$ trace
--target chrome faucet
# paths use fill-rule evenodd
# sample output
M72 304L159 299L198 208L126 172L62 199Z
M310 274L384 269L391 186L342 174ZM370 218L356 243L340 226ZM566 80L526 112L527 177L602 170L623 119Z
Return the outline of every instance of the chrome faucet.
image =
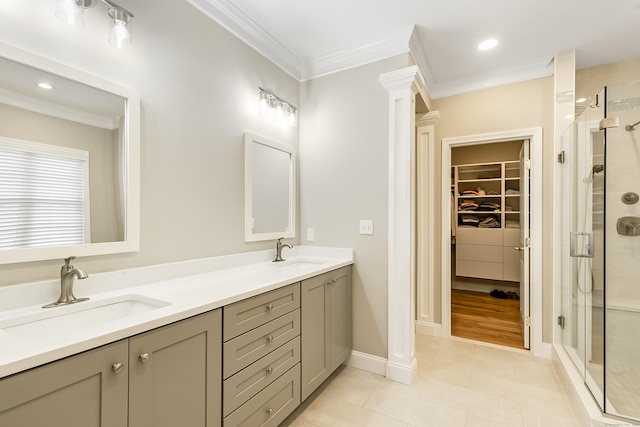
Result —
M89 277L86 272L73 266L69 263L76 257L72 256L65 259L65 264L61 269L60 275L61 293L57 301L44 305L43 308L48 308L71 304L88 300L90 298L76 298L73 294L73 290L74 278L76 277L80 280L85 279Z
M276 243L276 256L273 262L281 262L286 260L282 258L282 248L285 247L292 249L292 246L288 244L283 244L282 241L283 238L279 238Z

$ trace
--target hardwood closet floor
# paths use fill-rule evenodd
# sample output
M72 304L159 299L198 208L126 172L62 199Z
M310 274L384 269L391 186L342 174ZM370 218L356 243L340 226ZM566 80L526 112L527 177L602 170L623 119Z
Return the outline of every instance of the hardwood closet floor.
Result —
M520 328L520 301L515 299L501 299L493 297L486 293L457 290L451 290L451 317L452 327L451 332L453 336L523 349L523 338Z

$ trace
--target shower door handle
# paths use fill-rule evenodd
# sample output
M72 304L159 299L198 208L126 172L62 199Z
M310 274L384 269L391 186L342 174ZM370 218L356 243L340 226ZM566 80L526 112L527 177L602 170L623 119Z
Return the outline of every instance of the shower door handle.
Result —
M585 232L570 232L570 257L589 258L594 258L594 244L593 246L594 238L593 233Z

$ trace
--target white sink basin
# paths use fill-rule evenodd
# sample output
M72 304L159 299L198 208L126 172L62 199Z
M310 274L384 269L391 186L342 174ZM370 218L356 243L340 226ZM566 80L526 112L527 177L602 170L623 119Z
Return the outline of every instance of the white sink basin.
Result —
M274 262L269 265L285 270L305 270L318 267L318 266L327 262L326 260L318 259L299 259L293 259L287 260L280 262Z
M111 321L142 313L169 305L167 302L135 294L104 299L92 300L54 308L40 309L35 312L0 320L0 329L5 333L21 340L29 340L56 335L62 335Z

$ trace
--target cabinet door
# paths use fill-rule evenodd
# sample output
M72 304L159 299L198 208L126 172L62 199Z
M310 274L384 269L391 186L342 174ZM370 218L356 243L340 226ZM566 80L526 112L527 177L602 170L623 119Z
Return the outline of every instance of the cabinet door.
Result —
M129 427L219 426L221 421L221 310L215 310L208 313L178 322L131 338L129 356L130 372Z
M329 311L330 296L327 290L327 275L322 275L303 281L301 287L301 359L302 400L306 399L318 386L328 378L331 372L330 365L330 358L328 345L330 332Z
M352 329L351 325L352 321L351 311L352 303L351 290L350 269L340 269L328 283L328 292L330 299L330 314L329 318L330 326L330 343L329 348L330 366L331 372L338 368L349 356L351 352L351 333Z
M128 346L125 340L20 373L0 380L0 426L7 427L43 426L60 427L121 427L127 425L127 368Z

